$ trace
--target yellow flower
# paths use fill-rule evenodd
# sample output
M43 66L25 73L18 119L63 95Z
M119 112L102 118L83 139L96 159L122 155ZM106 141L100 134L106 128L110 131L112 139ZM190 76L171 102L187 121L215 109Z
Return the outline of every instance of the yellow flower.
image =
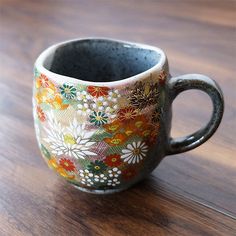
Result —
M63 177L68 179L72 179L71 180L75 178L75 175L73 174L68 174L66 170L59 164L58 163L55 157L52 157L49 161L48 159L48 163L47 161L49 167L52 169L53 169L57 172Z
M58 164L56 159L57 158L53 157L49 160L48 159L48 163L47 161L49 167L53 169L54 169L58 168Z
M72 175L67 173L65 169L64 168L60 166L60 167L57 168L57 172L63 177L69 179L74 179L75 177L76 176L72 174Z
M63 177L67 178L68 175L64 168L60 167L58 169L57 167L57 172Z
M65 134L64 137L64 142L68 144L73 144L71 145L76 144L76 141L74 137L70 134Z

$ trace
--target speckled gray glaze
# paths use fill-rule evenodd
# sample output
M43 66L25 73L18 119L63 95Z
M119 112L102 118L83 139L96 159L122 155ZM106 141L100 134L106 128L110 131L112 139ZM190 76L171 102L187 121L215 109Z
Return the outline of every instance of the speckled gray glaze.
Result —
M176 77L171 77L166 56L161 49L146 45L107 39L94 38L69 41L55 45L46 50L40 55L35 64L34 96L33 101L35 125L37 138L43 157L48 165L72 184L82 191L98 194L105 194L118 192L128 188L144 178L155 169L165 156L188 151L202 144L211 137L219 125L223 116L224 104L222 92L215 81L206 76L198 74L189 74ZM188 89L199 89L208 94L212 100L213 108L211 119L202 129L188 136L174 139L170 137L172 110L172 103L178 94Z
M222 91L216 82L208 77L204 75L198 74L190 74L188 75L183 75L175 78L171 78L168 84L170 103L172 103L176 96L180 93L186 90L193 89L197 89L202 91L206 93L210 96L213 106L213 112L210 120L205 127L194 133L185 137L173 139L171 137L167 150L167 154L175 154L183 152L188 151L200 145L206 141L211 137L218 127L221 121L223 115L224 109L224 103Z
M124 79L136 75L145 71L157 64L160 58L160 54L152 50L132 46L132 47L127 44L123 44L114 41L107 43L107 41L98 39L94 41L88 40L76 41L66 45L56 50L54 54L53 59L47 69L55 73L94 82L109 82Z

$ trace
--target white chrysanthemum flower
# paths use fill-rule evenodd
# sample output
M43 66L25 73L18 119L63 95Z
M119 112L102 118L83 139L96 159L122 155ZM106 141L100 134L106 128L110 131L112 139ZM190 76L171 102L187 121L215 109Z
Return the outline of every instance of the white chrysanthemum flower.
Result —
M63 127L55 118L52 112L47 115L48 119L49 128L44 127L48 135L44 140L49 143L53 153L57 155L62 155L64 154L74 158L79 159L79 158L83 159L87 156L93 156L98 155L90 150L95 143L90 141L90 139L95 132L85 130L85 124L79 124L75 118L68 127Z
M134 142L130 144L127 145L126 149L123 149L122 152L121 158L125 161L123 162L128 162L128 164L132 164L139 163L146 155L148 150L148 146L143 142L139 141L138 142Z

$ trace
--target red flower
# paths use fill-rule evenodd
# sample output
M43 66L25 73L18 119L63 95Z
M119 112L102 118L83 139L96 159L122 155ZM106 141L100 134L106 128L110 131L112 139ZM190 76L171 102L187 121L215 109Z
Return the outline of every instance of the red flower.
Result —
M76 168L73 162L69 159L65 158L61 158L59 161L60 166L65 169L65 170L70 172L75 171Z
M49 87L50 85L50 83L46 75L41 74L39 78L40 85L45 88Z
M88 94L89 92L92 96L97 98L101 96L107 96L108 94L109 88L107 87L89 86L87 88Z
M165 71L164 70L160 72L162 73L159 74L159 82L161 86L164 86L166 81L167 75Z
M44 122L46 119L45 115L42 109L38 106L37 107L37 113L38 117L41 122Z
M126 120L134 120L137 115L138 111L135 108L131 107L125 107L127 108L120 109L118 112L118 116L119 120L123 121Z
M122 172L122 176L125 180L129 180L133 178L135 175L136 177L137 172L136 169L131 167L132 168L129 168L125 170Z
M110 154L112 155L108 155L104 161L105 162L107 166L114 167L120 166L122 163L120 156L121 157L119 154Z

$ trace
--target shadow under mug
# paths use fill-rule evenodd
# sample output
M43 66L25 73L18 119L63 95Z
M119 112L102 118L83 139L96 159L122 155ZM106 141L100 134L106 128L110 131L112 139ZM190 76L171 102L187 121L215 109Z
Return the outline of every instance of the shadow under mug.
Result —
M42 155L49 167L53 169L68 181L81 190L93 193L111 193L120 191L128 188L149 174L160 162L164 156L187 151L197 147L211 137L216 130L222 119L224 105L222 92L216 82L206 76L198 74L189 74L176 77L170 77L167 59L162 49L146 45L109 39L95 38L87 39L78 39L57 44L45 50L36 60L33 91L33 107L36 135ZM192 134L185 137L174 139L170 137L171 117L171 105L176 96L181 92L190 89L198 89L207 93L211 98L213 105L213 112L210 120L203 128Z

